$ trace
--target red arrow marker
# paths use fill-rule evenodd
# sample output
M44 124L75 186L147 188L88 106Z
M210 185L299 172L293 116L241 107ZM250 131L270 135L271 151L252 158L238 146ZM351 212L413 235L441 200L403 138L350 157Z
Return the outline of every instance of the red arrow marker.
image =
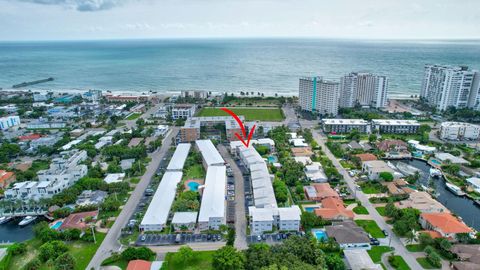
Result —
M248 138L247 136L244 124L243 123L237 115L232 111L224 107L225 108L221 108L221 110L227 113L233 117L236 121L240 127L242 131L243 135L243 138L240 134L236 133L235 134L236 137L247 147L249 147L249 144L253 135L256 125L253 126L248 135ZM247 142L244 141L247 140Z

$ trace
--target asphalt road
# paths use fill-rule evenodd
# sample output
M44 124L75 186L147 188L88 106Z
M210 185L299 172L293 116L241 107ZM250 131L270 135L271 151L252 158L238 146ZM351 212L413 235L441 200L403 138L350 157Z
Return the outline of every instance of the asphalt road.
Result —
M390 246L394 248L396 254L402 256L411 269L423 269L420 265L416 260L413 255L408 252L398 236L397 237L386 222L382 216L380 216L374 207L370 202L365 194L361 190L357 190L355 181L351 178L346 170L342 167L337 158L335 158L325 144L326 137L321 134L316 130L312 129L312 133L314 138L321 147L323 151L332 162L337 169L339 173L343 175L344 179L351 190L355 192L355 197L361 202L362 206L366 207L371 216L381 229L387 231L389 235Z
M235 184L235 230L236 236L235 240L234 245L237 249L243 250L248 248L246 231L247 223L245 213L245 203L244 182L244 178L241 172L236 163L232 158L230 154L224 145L219 145L218 149L221 155L224 159L230 166L233 171L233 173Z
M179 129L176 127L172 127L172 129L164 140L162 145L159 150L156 151L149 155L152 160L147 167L145 173L141 178L135 189L111 228L108 232L105 238L87 267L87 269L100 269L100 264L115 251L119 251L122 247L118 241L121 234L121 230L125 227L129 219L135 210L152 178L155 174L161 161L169 149L172 143L172 139L177 135Z

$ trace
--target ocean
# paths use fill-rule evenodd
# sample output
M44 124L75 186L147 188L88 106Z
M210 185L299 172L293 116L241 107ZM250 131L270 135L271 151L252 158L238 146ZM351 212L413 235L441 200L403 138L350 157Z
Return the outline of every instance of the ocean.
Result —
M419 94L425 64L467 65L471 68L480 69L480 41L378 41L356 40L300 39L180 39L176 40L125 40L101 41L0 42L0 87L5 89L22 82L54 77L54 81L25 88L33 90L52 90L63 91L96 89L126 92L145 92L150 91L165 92L196 89L217 92L259 91L269 95L279 94L294 95L298 93L298 78L305 76L322 76L329 79L337 79L344 74L353 71L366 71L387 75L390 79L389 97L406 97Z

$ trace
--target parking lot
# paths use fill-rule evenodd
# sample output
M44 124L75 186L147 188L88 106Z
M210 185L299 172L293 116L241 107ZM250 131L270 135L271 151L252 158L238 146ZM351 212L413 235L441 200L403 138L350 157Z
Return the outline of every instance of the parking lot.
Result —
M264 234L260 236L254 235L247 236L247 241L249 244L254 243L260 243L275 244L280 243L292 235L294 235L303 236L304 234L300 232L296 232L298 233L282 233L268 234Z
M177 234L145 234L139 236L136 242L136 246L146 245L144 246L155 245L169 245L178 244L176 245L182 244L198 242L213 242L224 241L220 234L209 234L211 235L203 234L180 234L180 240L176 241Z

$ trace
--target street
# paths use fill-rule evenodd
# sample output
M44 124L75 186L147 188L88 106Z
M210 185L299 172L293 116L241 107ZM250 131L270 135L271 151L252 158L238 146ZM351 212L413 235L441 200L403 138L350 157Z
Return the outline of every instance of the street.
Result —
M164 140L162 145L159 150L156 151L149 155L152 160L147 167L145 173L141 178L121 212L108 232L104 240L98 249L96 253L88 265L87 269L100 269L100 265L102 261L110 256L112 252L120 250L121 246L118 241L122 230L126 225L140 201L153 176L154 176L161 161L169 150L172 143L172 139L177 135L179 129L176 127L171 127L172 129Z

